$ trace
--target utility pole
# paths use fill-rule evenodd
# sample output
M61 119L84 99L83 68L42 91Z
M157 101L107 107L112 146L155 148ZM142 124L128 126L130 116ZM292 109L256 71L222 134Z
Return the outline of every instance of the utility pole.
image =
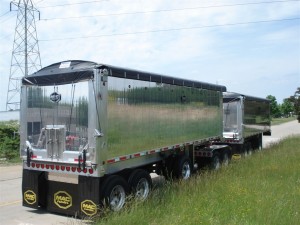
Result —
M20 108L21 79L23 76L27 76L35 72L41 68L41 62L39 49L37 35L35 20L35 13L39 13L38 14L40 20L40 13L33 5L32 0L21 0L10 2L10 11L12 11L12 7L15 6L18 8L18 11L16 23L14 41L11 62L9 81L8 88L6 106L6 110L19 110Z

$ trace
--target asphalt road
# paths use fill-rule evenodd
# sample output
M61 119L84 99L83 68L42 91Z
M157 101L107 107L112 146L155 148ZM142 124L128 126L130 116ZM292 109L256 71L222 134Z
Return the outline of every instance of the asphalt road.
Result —
M296 135L300 135L300 123L296 120L289 122L279 125L272 126L271 129L272 135L270 136L263 136L263 147L267 147L271 145L273 143L275 143L286 137Z
M51 213L41 210L36 210L28 208L22 206L21 181L22 172L22 168L19 164L14 166L0 166L0 225L50 225L54 224L67 225L71 224L72 225L82 224L82 221L78 220L68 217L56 214ZM300 135L300 124L296 121L286 123L272 127L272 137L265 136L263 140L264 146L265 147L286 137L292 135ZM157 177L153 179L157 179Z

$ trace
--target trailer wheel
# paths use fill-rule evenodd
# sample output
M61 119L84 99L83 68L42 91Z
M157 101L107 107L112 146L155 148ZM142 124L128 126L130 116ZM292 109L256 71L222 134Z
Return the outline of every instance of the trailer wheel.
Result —
M246 158L248 155L248 148L247 144L244 144L243 148L242 149L242 155L241 153L242 158Z
M212 170L216 170L220 169L221 164L220 155L217 153L215 153L212 159L210 167Z
M111 175L103 184L103 190L102 194L103 194L104 205L109 207L112 211L118 211L122 209L124 205L126 200L126 196L128 192L128 185L126 181L121 176L115 175Z
M152 180L149 173L144 170L140 169L136 169L138 170L133 171L128 180L129 185L133 194L135 198L142 201L146 199L149 195L152 185Z
M187 156L183 156L185 157L181 157L178 162L178 166L176 170L176 174L175 174L178 179L188 180L191 176L192 171L191 166L191 162L189 157Z
M228 166L228 165L230 162L230 157L228 151L225 151L222 157L222 165L224 166Z

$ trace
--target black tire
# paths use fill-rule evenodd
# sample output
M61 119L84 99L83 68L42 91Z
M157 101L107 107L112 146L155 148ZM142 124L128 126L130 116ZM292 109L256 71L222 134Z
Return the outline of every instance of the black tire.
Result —
M229 164L231 159L230 154L228 151L225 151L222 156L222 165L224 166L228 166L228 164Z
M251 156L253 153L253 149L250 143L249 142L247 150L248 156Z
M138 169L133 171L128 180L128 183L132 193L136 199L143 201L144 200L148 197L152 187L152 180L149 173L147 171L140 169Z
M212 170L216 170L220 169L221 165L221 159L219 153L214 153L213 158L212 156L212 160L210 166L210 167Z
M161 166L161 171L160 175L163 175L164 176L166 180L173 180L175 178L175 174L176 172L174 170L176 163L177 159L172 157L169 157Z
M188 156L184 156L180 158L179 158L177 166L177 168L174 168L176 178L186 180L190 178L192 173L192 168L190 158Z
M101 194L102 192L102 198L105 206L109 207L112 211L118 211L122 209L126 201L126 194L127 196L129 190L128 185L128 184L125 179L120 176L116 175L112 175L106 179L102 185L102 189Z
M245 143L242 148L241 156L242 158L246 158L248 155L248 145L249 144Z

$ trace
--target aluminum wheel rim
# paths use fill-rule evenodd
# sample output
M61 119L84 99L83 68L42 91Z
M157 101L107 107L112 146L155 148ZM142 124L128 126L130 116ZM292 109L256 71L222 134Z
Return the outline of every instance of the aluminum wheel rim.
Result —
M125 204L125 200L126 196L124 188L120 185L116 185L112 190L110 196L110 207L113 211L117 211L121 209L124 205Z
M137 184L135 197L140 200L145 200L147 198L150 191L150 186L148 180L145 178L143 178L139 180L138 184Z
M182 170L182 179L188 179L190 176L191 172L189 162L186 161L183 165Z
M214 161L214 166L215 170L218 170L220 167L220 162L219 158L216 158Z
M229 164L229 158L227 154L224 155L223 165L226 166Z

